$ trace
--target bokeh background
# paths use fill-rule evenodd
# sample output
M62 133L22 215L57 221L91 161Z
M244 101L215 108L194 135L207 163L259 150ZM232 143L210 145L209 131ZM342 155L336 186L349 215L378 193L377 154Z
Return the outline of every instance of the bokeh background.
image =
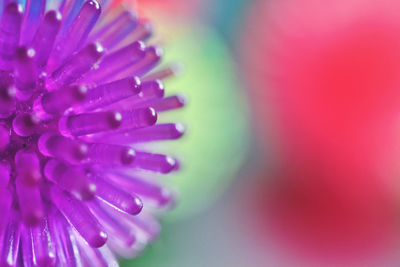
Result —
M179 195L178 205L162 218L163 229L159 239L134 260L123 260L123 266L232 266L399 266L399 217L400 191L399 182L400 63L400 4L394 0L137 0L130 3L138 6L140 14L154 21L157 35L152 41L164 45L166 62L181 62L184 67L182 76L166 80L167 93L182 92L189 98L187 107L159 119L168 121L172 117L188 126L183 140L171 143L165 149L174 152L182 161L182 171L165 179Z

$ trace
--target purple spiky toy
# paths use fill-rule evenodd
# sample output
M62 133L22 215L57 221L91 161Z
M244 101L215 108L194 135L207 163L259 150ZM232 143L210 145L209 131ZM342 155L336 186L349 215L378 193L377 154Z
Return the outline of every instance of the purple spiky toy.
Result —
M84 0L27 0L24 7L16 1L0 0L1 15L0 28L0 266L117 266L116 254L129 257L138 254L145 244L157 237L159 225L153 212L173 204L173 194L154 179L154 174L166 174L178 169L178 162L170 156L143 151L143 143L181 138L184 127L174 123L156 124L158 113L182 107L185 102L181 96L164 97L162 79L173 74L173 68L154 70L161 58L162 49L143 43L151 36L151 26L147 20L139 20L134 13L119 6L111 10L107 1Z

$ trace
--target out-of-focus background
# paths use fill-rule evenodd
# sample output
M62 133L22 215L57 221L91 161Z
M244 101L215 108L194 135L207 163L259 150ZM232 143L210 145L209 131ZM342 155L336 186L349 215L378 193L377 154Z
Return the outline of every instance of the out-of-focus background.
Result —
M394 0L147 0L138 0L136 4L141 15L154 21L156 33L152 42L163 44L166 62L180 62L185 66L182 76L166 81L166 92L182 92L189 98L185 110L176 111L160 119L182 121L188 129L184 139L168 145L165 149L172 151L182 160L182 171L165 179L180 195L177 207L163 216L161 237L134 260L123 260L123 266L232 266L400 266L400 260L397 251L399 247L400 166L400 3Z

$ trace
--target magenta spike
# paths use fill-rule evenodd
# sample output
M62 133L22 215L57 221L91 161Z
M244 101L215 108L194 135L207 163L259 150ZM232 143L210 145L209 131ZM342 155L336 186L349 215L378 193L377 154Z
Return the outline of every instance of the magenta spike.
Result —
M107 177L113 182L118 183L120 187L124 188L125 190L134 192L139 195L144 203L147 201L156 206L166 206L174 202L174 197L172 193L163 186L155 183L151 181L148 181L142 178L135 177L128 175L120 173L107 174Z
M101 247L106 243L107 239L107 235L104 231L103 228L94 216L90 212L86 205L69 195L63 192L59 189L57 187L53 186L50 191L52 200L57 207L75 228L86 242L92 247Z
M88 39L88 42L92 42L97 40L101 36L106 33L108 32L117 25L126 17L128 13L131 13L128 11L123 11L116 15L115 15L113 19L109 19L109 14L106 13L106 19L100 21L100 25L96 30L91 33ZM104 8L104 7L101 2L102 7ZM107 21L104 24L103 21Z
M158 238L159 235L161 230L161 226L159 222L152 216L150 214L142 213L138 216L130 216L127 220L128 223L132 225L135 229L137 229L142 233L144 234L146 239L149 241L153 241Z
M40 133L41 129L40 125L40 121L39 117L35 114L31 113L21 113L15 117L12 123L13 129L17 135L25 137L28 136L35 134Z
M0 215L1 213L0 222L0 236L6 226L7 222L9 219L10 211L13 199L10 191L4 187L3 187L1 188L0 189ZM4 177L1 178L4 179Z
M176 76L182 73L183 71L183 65L180 63L175 63L168 66L148 74L141 79L144 81L159 80L163 80L171 77Z
M117 79L123 77L125 77L131 75L139 76L139 77L145 74L157 65L162 57L163 51L160 47L155 46L151 46L146 48L145 52L145 56L143 58L127 67L113 77L111 78Z
M140 237L146 239L140 241L144 242L155 241L159 237L161 226L159 222L151 215L147 211L143 211L139 214L135 216L132 216L129 214L121 212L118 210L105 203L99 203L103 210L112 217L122 217L124 224L128 225L133 228L136 232L140 232Z
M0 88L0 118L7 118L13 114L16 108L16 101L15 97L16 93L16 88L12 86L10 86L6 88Z
M59 115L63 114L66 110L79 104L85 101L87 96L87 90L86 86L80 85L74 85L72 86L68 86L64 88L50 92L46 93L40 98L36 101L34 105L34 109L36 113L40 118L44 119L48 119L55 115Z
M132 13L128 11L124 11L112 22L108 25L106 25L107 29L105 29L97 35L96 40L100 42L105 48L110 49L120 42L124 38L131 32L134 30L137 25L137 15Z
M26 225L31 226L38 225L44 216L44 212L43 205L39 189L38 187L34 187L28 186L23 182L19 176L18 176L16 180L16 189L19 205L21 211L22 219Z
M27 44L31 41L36 30L41 20L45 10L46 6L46 0L27 0L26 3L25 11L25 15L22 29L21 34L21 43L23 44Z
M141 90L141 83L139 78L135 77L129 77L120 80L98 86L94 88L89 90L88 93L85 105L85 110L91 110L111 104L128 97L139 94Z
M51 60L49 63L49 71L53 70L59 66L66 58L82 46L88 35L94 26L99 17L101 13L101 8L99 4L96 0L89 0L84 3L78 15L74 20L72 24L68 29L66 34L57 44L51 55Z
M62 266L66 266L77 267L82 266L81 257L78 247L76 238L72 231L71 226L59 212L60 211L53 211L50 220L51 232L58 234L54 234L54 239L57 257L57 262Z
M140 41L136 41L104 57L99 64L98 68L93 69L84 76L85 81L87 80L100 82L105 80L107 77L111 76L115 73L117 73L124 69L127 65L132 64L142 59L145 55L145 47L144 43Z
M59 129L61 133L65 136L79 136L112 130L118 129L120 126L123 119L121 113L112 111L107 111L105 112L89 113L85 113L76 115L66 116L61 119L59 123Z
M164 86L161 80L154 80L152 81L148 81L143 83L142 86L142 98L146 99L149 98L160 98L164 96Z
M62 12L64 19L65 17L63 24L63 31L64 35L65 33L71 25L78 15L85 0L62 0L62 4L61 2L59 9L61 13Z
M15 64L15 75L17 90L17 95L16 93L17 98L21 100L25 100L29 99L32 95L36 88L37 74L35 50L34 49L23 46L16 49Z
M15 163L17 170L18 178L24 185L29 186L34 186L38 185L42 178L41 176L41 172L39 160L36 154L32 152L28 152L23 150L21 150L16 153L15 158Z
M157 113L162 112L178 109L183 107L186 103L186 99L184 96L180 95L175 95L177 96L171 96L164 98L158 98L150 100L149 101L138 104L137 107L144 107L149 106L153 108L154 108Z
M45 156L52 157L62 160L71 164L78 164L82 162L88 155L88 146L84 143L78 140L74 140L52 133L45 133L39 138L38 143L38 148L41 153Z
M174 170L176 164L177 164L176 160L169 156L160 154L155 154L144 152L135 151L136 153L136 157L134 163L133 161L133 166L143 169L162 173L166 174Z
M134 31L131 32L121 41L120 46L122 46L135 41L140 41L138 40L144 41L150 38L152 35L154 31L152 23L149 20L145 19L140 19L138 24L135 28Z
M88 45L74 55L56 70L52 73L51 77L47 81L47 89L51 91L64 86L71 84L77 80L92 68L97 61L101 58L104 53L103 47L98 43L94 43Z
M103 165L114 166L123 166L132 164L135 158L135 153L133 149L129 147L116 145L104 144L99 144L93 143L88 145L88 158L90 162Z
M148 108L137 109L130 111L122 112L122 121L121 125L119 129L123 130L130 129L135 129L145 127L147 127L155 124L157 120L157 114L153 108L146 107Z
M97 203L100 201L93 201L90 205L90 209L96 216L109 234L109 238L108 242L112 241L117 240L121 243L123 247L130 247L134 244L136 240L135 233L132 228L123 223L119 218L119 216L111 216L101 205L101 203Z
M96 248L89 247L83 239L78 237L78 241L79 247L82 252L84 256L83 261L83 266L109 267L110 266L114 267L118 267L119 265L117 260L115 256L110 250L107 246L104 246L96 249Z
M14 2L10 2L4 9L0 24L0 70L11 71L13 67L15 52L17 48L19 42L21 26L23 15L23 10L21 5Z
M31 257L32 266L54 266L56 261L55 247L54 247L52 234L51 234L49 225L48 218L45 217L38 226L32 227L24 227L22 238L23 252L27 252L27 250L31 250L27 255L31 254L32 258Z
M7 187L10 180L10 164L7 162L3 162L5 163L0 163L0 190L1 188L5 188Z
M22 251L22 256L23 266L29 267L33 267L34 266L33 257L33 252L31 234L30 230L26 226L22 226L21 233L20 244L20 248Z
M155 81L151 81L142 83L142 90L140 94L131 97L114 104L107 107L107 109L114 109L118 108L126 110L130 110L133 108L144 102L146 102L153 99L154 98L162 98L164 95L164 87L163 83L159 80L153 80Z
M10 130L4 126L2 125L0 125L0 153L9 145L10 141Z
M44 218L38 226L30 229L31 233L32 242L33 248L33 262L38 266L55 266L55 249L53 241L53 236L50 231L49 223L48 218Z
M121 144L128 144L144 142L148 142L164 140L172 140L179 139L183 135L185 130L183 125L179 123L174 124L170 123L168 124L159 124L149 127L142 128L133 130L132 131L122 132L110 135L95 137L94 140L112 143Z
M106 180L102 178L97 176L93 176L91 180L96 184L97 190L97 196L106 202L115 207L129 214L134 215L138 214L142 210L143 206L141 201L138 197L123 190L106 181Z
M93 199L96 192L96 185L90 181L85 173L81 168L72 166L68 166L61 162L53 159L46 163L44 170L44 175L50 180L57 184L61 188L69 192L78 199L86 201Z
M62 20L62 16L59 12L54 10L50 10L45 14L44 18L40 24L37 31L34 36L31 47L36 51L37 57L36 55L37 65L42 68L45 67L49 57L54 45L55 40L60 28Z
M1 253L0 258L0 266L17 266L18 260L17 255L18 257L19 250L21 230L20 218L18 212L12 211L7 225L3 237L3 244Z

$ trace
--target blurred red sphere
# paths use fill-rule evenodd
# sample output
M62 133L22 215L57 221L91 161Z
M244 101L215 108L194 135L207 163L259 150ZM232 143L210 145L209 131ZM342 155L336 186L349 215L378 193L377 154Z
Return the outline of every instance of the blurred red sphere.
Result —
M374 252L385 250L392 245L398 232L397 208L400 195L398 177L400 170L399 116L400 112L400 23L399 14L400 2L393 0L331 0L323 1L305 0L269 1L256 1L249 15L249 22L243 30L242 54L244 70L249 79L260 141L266 148L270 148L272 142L276 150L277 164L274 174L268 169L263 175L277 177L261 194L257 201L256 211L265 210L280 230L281 237L297 247L308 248L308 252L341 257L358 257L367 251Z

